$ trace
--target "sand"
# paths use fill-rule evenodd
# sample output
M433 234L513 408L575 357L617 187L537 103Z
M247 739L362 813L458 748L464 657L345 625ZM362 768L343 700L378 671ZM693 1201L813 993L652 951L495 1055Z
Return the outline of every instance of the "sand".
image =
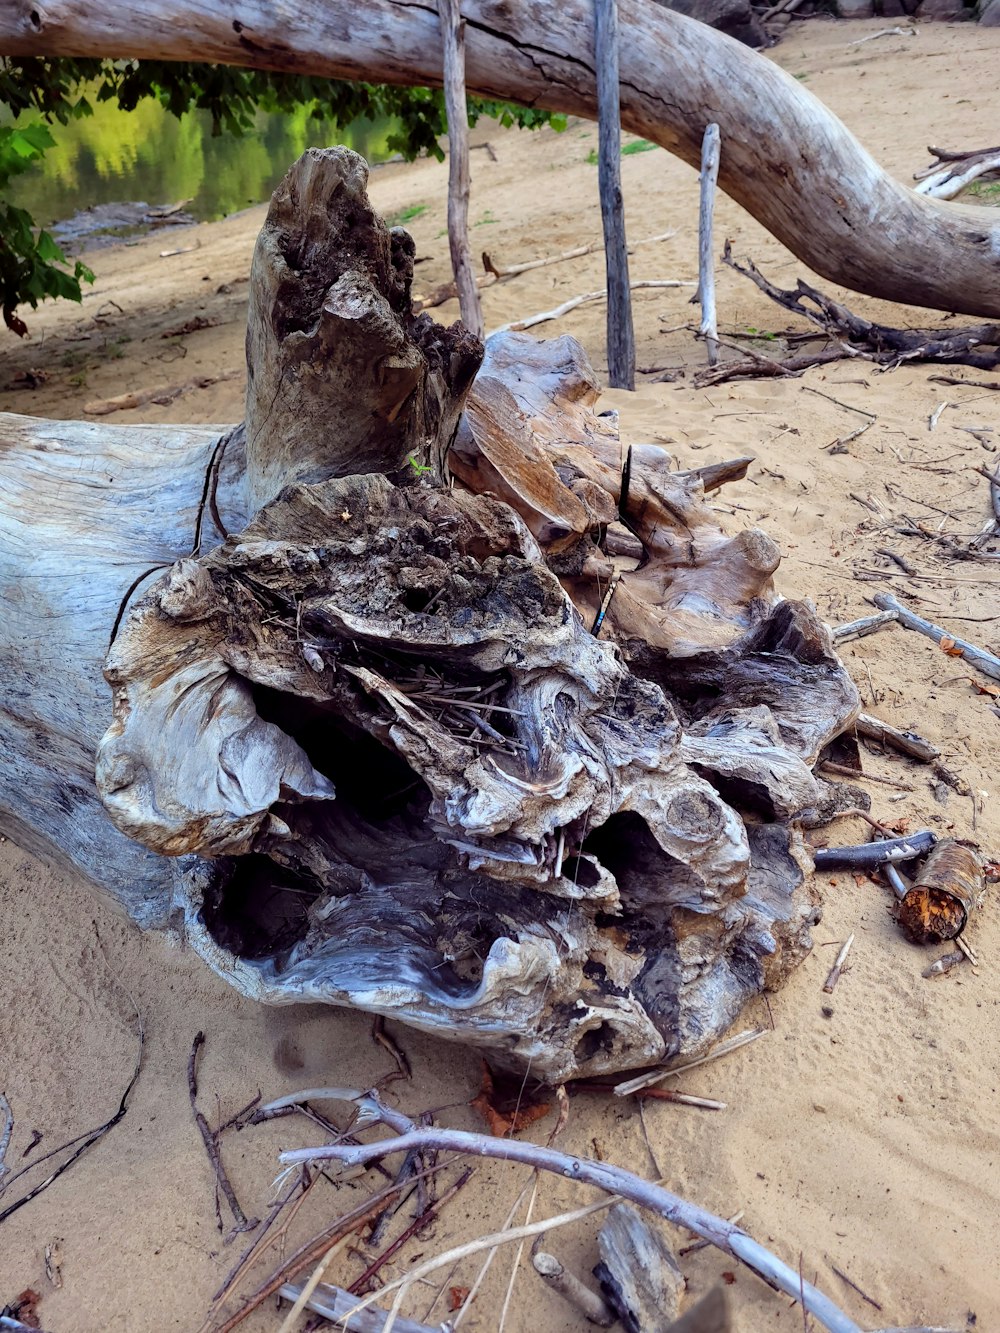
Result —
M646 1107L649 1142L670 1187L742 1224L831 1294L865 1327L918 1322L1000 1329L998 1126L1000 921L993 889L969 933L983 961L929 981L919 975L933 953L908 945L891 919L886 890L842 873L820 881L825 907L814 950L782 993L752 1005L737 1026L774 1025L756 1045L677 1081L684 1090L727 1102L718 1114L663 1104ZM364 1016L317 1007L266 1009L243 1001L186 950L157 935L142 936L86 885L50 871L7 842L0 847L0 928L5 957L0 1026L0 1080L17 1116L10 1159L17 1168L35 1130L43 1135L34 1157L113 1114L134 1064L136 1005L147 1032L141 1073L126 1117L43 1194L0 1224L0 1307L28 1285L41 1292L40 1319L51 1333L138 1333L197 1328L244 1238L226 1244L215 1223L212 1175L189 1108L185 1070L194 1033L205 1031L200 1103L210 1122L226 1119L260 1090L266 1098L315 1083L367 1086L393 1067ZM1000 569L985 563L947 561L935 544L883 530L891 516L970 535L987 520L986 484L972 469L998 462L1000 394L932 383L933 367L907 366L886 374L844 362L793 380L692 389L688 381L705 353L680 326L692 318L685 288L635 297L640 389L606 396L621 412L625 439L664 442L684 467L751 452L758 459L746 481L726 488L716 502L731 528L761 523L783 548L778 584L785 594L809 597L833 623L867 613L874 591L906 592L925 616L1000 651ZM47 373L42 387L5 394L7 410L73 418L89 400L242 367L246 279L261 208L93 256L98 282L81 307L54 304L30 316L31 342L4 342L0 382L31 366ZM926 161L926 145L980 146L996 104L1000 33L960 24L849 46L881 24L796 24L773 56L826 101L893 173L905 179ZM934 787L928 770L896 757L865 757L867 771L913 787L871 784L874 813L886 822L976 837L993 856L1000 847L996 761L1000 722L962 664L924 639L899 629L847 645L844 656L869 709L936 742L975 796ZM496 153L473 153L473 243L509 264L599 239L594 126L574 122L564 134L479 131ZM675 228L674 238L635 250L634 278L695 278L696 173L659 150L622 159L628 227L633 240ZM422 292L448 277L444 166L423 162L374 171L371 196L387 216L423 205L413 222ZM413 1084L394 1084L390 1093L410 1112L451 1104L440 1120L472 1129L480 1065L475 1054L395 1028L414 1066ZM482 1165L430 1234L412 1242L389 1272L501 1225L527 1176L519 1168ZM653 1173L636 1107L591 1096L575 1098L561 1146ZM230 1133L222 1151L248 1214L265 1210L280 1148L321 1141L321 1131L300 1119ZM601 254L533 272L484 294L489 328L603 286ZM238 378L107 419L111 421L234 421L242 411ZM735 205L720 199L717 230L781 284L809 273ZM802 1314L741 1269L731 1287L740 1333L802 1328ZM523 1267L505 1321L509 1332L574 1329L579 1322ZM779 329L787 322L742 277L719 273L720 322L728 330ZM497 1261L464 1327L495 1330L513 1256L509 1249ZM603 307L587 306L537 332L576 334L603 373ZM553 1236L550 1247L585 1274L597 1257L591 1222ZM347 1205L321 1180L287 1244L310 1234ZM537 1183L536 1218L588 1200L587 1193L555 1177ZM693 1297L735 1265L710 1249L683 1261ZM850 965L832 998L821 989L839 940L857 934ZM924 322L925 315L842 294L861 313L899 324ZM345 1286L363 1271L365 1256L343 1251L328 1275ZM827 447L868 420L851 407L876 415L874 425L836 454ZM273 1301L245 1322L247 1331L279 1327ZM44 1248L58 1241L62 1286L45 1276ZM824 836L862 841L865 827L846 822ZM213 325L185 336L163 336L199 315ZM878 549L895 549L919 572L909 578ZM468 1287L479 1266L471 1260L448 1279ZM409 1308L423 1318L433 1295L425 1286ZM833 1270L846 1272L881 1308L866 1303ZM656 383L656 373L679 366L688 380ZM553 1115L528 1132L543 1141ZM985 445L959 426L987 429ZM947 399L934 432L927 419Z

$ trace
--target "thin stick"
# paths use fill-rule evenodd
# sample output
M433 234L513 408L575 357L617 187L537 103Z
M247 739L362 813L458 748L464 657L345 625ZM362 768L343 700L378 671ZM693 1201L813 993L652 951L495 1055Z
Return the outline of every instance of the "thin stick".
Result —
M486 251L481 257L486 272L477 276L476 283L480 290L499 284L508 282L525 273L582 257L603 249L603 241L568 249L561 253L507 266L498 266ZM458 296L454 280L440 286L427 296L414 301L414 313L439 306ZM629 253L641 246L661 242L676 235L676 231L673 230L643 238L630 244Z
M633 1095L664 1080L723 1057L763 1036L769 1030L755 1028L743 1032L716 1045L705 1055L679 1063L668 1069L656 1070L613 1086L615 1095L621 1097Z
M289 1221L290 1222L320 1176L316 1175L310 1183L303 1183L308 1173L304 1171L303 1177L296 1181L285 1195L276 1201L259 1234L246 1249L214 1295L208 1316L198 1333L207 1333L215 1313L242 1278L257 1262L271 1245L275 1237L265 1243L266 1237L277 1218L290 1201L297 1190L301 1190L300 1197L293 1206Z
M701 305L700 333L706 339L708 362L711 367L718 363L719 345L716 310L713 240L714 206L720 159L720 129L715 122L706 127L703 135L700 181L699 242L699 285L692 301Z
M883 1308L879 1302L867 1295L867 1293L845 1273L832 1263L830 1265L832 1272L848 1285L854 1291L867 1303L880 1312Z
M260 1224L257 1218L248 1220L239 1203L222 1163L218 1141L197 1106L197 1078L196 1069L198 1052L205 1041L204 1032L198 1032L194 1039L188 1063L187 1073L189 1098L195 1122L203 1140L206 1151L215 1174L217 1183L225 1198L232 1214L238 1233L252 1230ZM218 1229L223 1230L220 1216Z
M901 624L932 639L941 646L942 640L947 640L949 653L962 656L969 663L994 680L1000 681L1000 659L993 654L968 642L950 635L945 630L915 614L898 602L896 598L887 593L876 593L873 599L880 609L896 611Z
M855 722L855 730L860 734L894 748L909 756L924 762L932 762L940 757L940 750L922 737L915 733L903 731L888 723L864 713L860 713Z
M584 304L606 299L608 295L607 288L570 298L556 307L498 327L490 332L522 331L541 323L557 319ZM683 280L643 280L630 283L630 290L659 289L697 286L694 282Z
M875 41L877 37L916 37L916 28L881 28L876 32L869 32L867 37L860 37L855 41L848 41L848 47L863 47L866 41Z
M848 434L837 438L829 445L824 447L831 453L847 452L845 446L865 433L877 422L874 419L864 424Z
M598 179L605 249L608 298L607 323L607 351L610 385L614 388L635 389L635 340L631 305L628 257L621 183L621 141L618 0L595 0L594 9L599 143L598 152Z
M840 979L841 973L855 938L853 931L840 950L823 986L824 993L832 993Z
M349 1165L363 1165L374 1158L416 1149L453 1151L517 1162L616 1194L702 1236L795 1299L832 1333L862 1333L858 1326L825 1295L739 1228L622 1168L529 1143L455 1130L430 1128L356 1147L333 1146L282 1153L279 1160L287 1165L309 1160L337 1160ZM536 1234L554 1225L551 1220L493 1235L473 1244L466 1252ZM407 1285L458 1257L454 1251L416 1267L406 1278ZM402 1293L398 1294L392 1310L396 1310Z
M914 790L912 785L890 778L854 769L844 765L825 760L817 766L819 771L854 779L868 781L892 787L901 791L910 792Z
M705 1109L719 1111L727 1109L727 1103L654 1086L636 1089L631 1095L640 1100L658 1100ZM571 1084L575 1092L606 1094L614 1091L614 1085L606 1083L581 1081Z
M960 378L944 375L935 375L928 378L937 382L952 385L961 385L980 388L990 390L1000 390L1000 382L983 381L972 379Z
M603 242L596 242L577 247L561 253L507 266L498 267L485 252L482 257L484 265L490 275L494 275L498 281L508 280L524 273L584 256L603 248ZM640 246L661 242L676 236L676 230L670 230L653 236L643 238L630 244L629 249L630 253Z
M497 1333L504 1333L507 1317L524 1251L525 1242L522 1240L519 1244L513 1261L504 1300L497 1327ZM539 1173L535 1171L533 1181L532 1190L525 1216L525 1224L530 1223L537 1198L539 1178ZM462 1313L471 1306L471 1302L467 1302L463 1307Z
M555 1292L590 1323L603 1328L611 1327L617 1321L617 1315L609 1309L600 1295L587 1286L574 1274L565 1270L556 1257L544 1251L532 1252L532 1264L536 1272L551 1290Z
M979 959L977 953L968 943L962 934L955 938L954 942L972 965L974 967L979 967Z
M813 393L826 399L845 409L866 417L871 418L874 422L877 418L876 414L845 402L811 386L805 385L801 385L799 389Z
M363 1290L370 1281L391 1258L417 1233L430 1224L441 1210L465 1185L475 1172L472 1168L467 1168L435 1202L430 1204L401 1234L382 1254L377 1257L351 1285L348 1290L351 1295L363 1294Z
M898 617L894 611L884 611L874 615L861 618L832 629L832 634L835 642L839 643L871 634L898 622Z
M666 1101L677 1104L703 1109L717 1111L723 1111L727 1109L727 1103L716 1100L656 1087L648 1087L639 1090L634 1094L639 1100L649 1099Z
M459 0L438 0L438 11L442 30L444 53L444 83L449 143L448 231L453 274L458 292L462 322L477 336L482 337L485 329L479 293L473 268L468 231L470 183L468 133L468 115L465 84L464 21L461 16Z
M858 818L866 822L885 838L891 839L895 836L892 830L872 817L867 811L858 807L854 807L836 811L824 817L824 824L847 818Z
M0 1223L44 1191L79 1159L87 1149L102 1138L123 1119L128 1109L128 1100L141 1072L144 1043L144 1027L141 1015L130 994L129 998L135 1009L138 1031L138 1046L134 1071L122 1095L118 1108L112 1117L103 1124L67 1143L38 1159L12 1176L5 1187L9 1187L18 1177L47 1159L75 1144L79 1145L69 1158L38 1185L21 1198L0 1212Z

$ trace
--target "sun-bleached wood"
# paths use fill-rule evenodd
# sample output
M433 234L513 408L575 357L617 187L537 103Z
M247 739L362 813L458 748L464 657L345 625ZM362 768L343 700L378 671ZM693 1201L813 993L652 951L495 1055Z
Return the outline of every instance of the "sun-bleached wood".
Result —
M772 62L713 29L645 0L620 0L621 125L698 166L705 126L717 122L725 147L718 184L816 273L852 289L895 301L982 316L1000 316L1000 220L991 208L953 205L925 198L890 177L817 98ZM435 6L396 0L306 0L280 10L264 0L244 0L237 13L221 0L137 0L136 4L95 6L84 0L12 0L0 7L0 50L8 54L135 57L204 61L409 85L443 83L442 36ZM593 0L462 0L466 29L466 81L468 91L596 118Z
M465 87L465 22L461 15L460 0L438 0L444 47L444 83L448 128L449 155L448 232L452 269L458 295L462 320L471 331L481 337L485 330L482 308L472 262L468 228L469 202L471 186L469 152L468 116Z
M704 493L744 473L746 458L679 474L657 447L622 448L614 416L599 414L597 381L579 343L506 333L491 339L483 373L471 384L484 348L460 323L446 330L410 313L411 243L372 214L360 159L346 149L308 150L276 191L253 263L246 428L193 430L0 419L0 585L9 633L0 745L16 757L0 774L0 824L86 872L146 926L174 920L201 957L246 995L272 1003L317 1002L361 1007L484 1048L494 1060L552 1080L616 1071L702 1051L763 988L777 986L807 950L816 906L802 824L820 798L811 769L823 744L852 723L859 699L811 607L780 598L773 584L778 552L762 532L724 533ZM613 567L608 531L646 555L641 568ZM444 456L457 423L451 488Z
M402 228L389 229L373 212L366 193L368 166L356 153L342 149L306 151L276 189L254 252L250 281L247 334L248 385L245 442L248 516L292 482L313 482L329 476L380 470L393 475L417 465L440 471L482 352L478 337L456 326L448 330L411 313L414 243Z
M706 127L703 144L700 179L699 238L699 286L694 300L701 305L700 333L706 340L709 366L717 365L719 351L716 308L713 238L714 206L720 159L720 138L718 125L712 123Z

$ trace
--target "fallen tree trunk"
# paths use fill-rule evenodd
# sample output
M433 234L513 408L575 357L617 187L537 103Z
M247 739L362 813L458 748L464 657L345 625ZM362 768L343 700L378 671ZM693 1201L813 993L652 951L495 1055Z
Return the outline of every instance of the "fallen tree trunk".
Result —
M246 428L174 431L2 418L0 564L5 690L1 719L0 822L27 846L80 868L146 926L176 921L200 955L245 994L268 1002L318 1001L357 1006L484 1047L498 1060L555 1080L628 1068L705 1048L763 987L777 986L806 950L816 908L800 821L820 800L812 769L824 744L854 721L859 700L815 611L775 593L776 548L762 532L723 533L704 493L745 472L746 460L681 474L656 446L633 447L623 472L616 420L597 414L598 384L577 343L505 333L484 347L458 323L447 330L410 311L413 242L372 214L362 160L340 149L307 152L278 188L255 252L251 277Z
M823 104L781 69L720 32L645 0L621 0L621 118L623 129L645 136L697 167L706 124L717 122L725 145L718 183L815 272L854 290L899 302L989 317L1000 316L1000 222L994 209L952 205L923 197L888 176ZM222 0L145 0L141 5L93 7L76 0L13 0L0 9L0 51L14 55L113 56L202 61L397 84L442 84L442 35L435 8L395 0L371 0L362 7L342 0L306 0L287 12L258 0L241 5L238 19ZM468 91L596 118L592 0L463 0Z

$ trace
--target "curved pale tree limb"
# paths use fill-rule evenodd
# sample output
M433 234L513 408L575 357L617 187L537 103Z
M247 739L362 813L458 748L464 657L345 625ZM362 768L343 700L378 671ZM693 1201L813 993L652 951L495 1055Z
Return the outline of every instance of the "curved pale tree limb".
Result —
M586 1184L626 1199L678 1226L685 1227L795 1299L831 1333L861 1333L859 1326L835 1305L833 1301L738 1226L621 1167L518 1140L443 1128L404 1128L397 1113L389 1111L374 1092L355 1098L370 1124L375 1119L393 1128L397 1137L356 1145L335 1144L280 1153L280 1163L290 1165L333 1160L348 1166L364 1165L390 1154L424 1150L453 1152L516 1162Z
M621 0L621 118L623 129L645 136L697 167L706 124L716 122L726 145L718 184L819 275L853 289L894 301L985 316L1000 316L1000 222L994 210L946 204L922 197L889 176L823 104L776 65L715 30L645 0ZM237 12L222 0L142 0L131 6L93 6L81 0L11 0L0 9L0 51L7 54L196 60L406 85L441 84L443 63L441 28L434 5L395 0L368 0L363 7L343 0L309 0L280 10L262 0L245 0ZM593 10L588 0L465 0L467 90L592 118L596 116Z

